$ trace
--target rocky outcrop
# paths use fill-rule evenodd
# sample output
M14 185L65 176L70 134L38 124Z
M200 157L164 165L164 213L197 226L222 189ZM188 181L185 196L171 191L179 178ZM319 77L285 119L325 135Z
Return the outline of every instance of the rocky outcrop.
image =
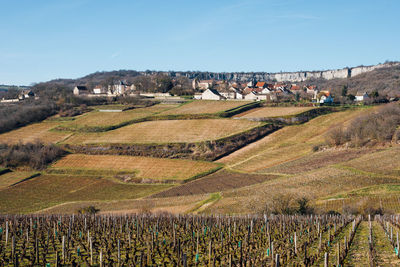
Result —
M321 71L311 71L289 72L272 73L262 72L255 72L247 73L241 72L225 73L203 72L167 72L167 74L174 77L185 76L192 79L196 78L203 79L210 79L234 81L247 81L254 80L275 81L279 82L283 81L294 82L298 82L305 81L311 78L318 79L322 78L328 80L338 78L346 78L353 77L357 75L377 69L387 67L391 67L396 65L400 65L400 62L392 62L369 66L362 66L350 68L347 67L342 69ZM153 74L157 72L146 72L146 74Z

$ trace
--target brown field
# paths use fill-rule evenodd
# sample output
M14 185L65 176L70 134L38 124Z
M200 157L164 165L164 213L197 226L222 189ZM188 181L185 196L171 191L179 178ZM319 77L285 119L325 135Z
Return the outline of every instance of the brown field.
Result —
M263 107L259 108L253 109L241 114L235 116L235 117L250 118L260 118L279 117L291 115L295 115L315 108L313 107Z
M247 172L255 172L287 162L298 159L310 154L315 145L319 145L325 142L325 133L334 126L340 123L350 121L358 115L365 111L365 109L359 109L333 113L317 117L303 124L299 125L288 126L269 135L219 160L219 162L227 164L229 168Z
M209 114L216 113L235 108L249 103L248 101L216 101L208 100L210 101L204 100L196 100L189 103L181 105L180 107L163 112L162 114Z
M350 161L342 164L345 166L355 168L363 171L372 172L379 174L392 175L400 176L400 146L397 146L389 148L374 153L370 153L359 158Z
M0 190L4 189L25 179L35 174L35 172L23 171L12 171L14 172L10 172L0 175Z
M124 156L101 155L70 154L53 164L51 169L91 170L102 171L129 171L135 174L134 178L161 180L184 180L219 167L218 164L210 162L197 161L174 159L168 159L144 157Z
M205 177L170 189L159 193L152 196L153 197L165 197L182 196L199 194L212 193L216 192L229 190L263 182L276 178L278 176L270 175L260 175L240 173L233 172L227 171L219 171L219 172L209 175Z
M273 173L292 174L296 174L313 170L325 167L331 165L339 163L346 162L350 160L375 151L372 149L331 149L333 150L322 151L309 154L308 155L295 160L286 162L275 166L264 169L257 171L260 173Z
M78 116L75 120L64 123L63 126L68 127L74 128L102 126L111 126L118 125L124 122L132 120L146 117L151 116L178 106L179 105L175 105L160 104L152 106L143 108L138 108L130 110L119 112L106 112L94 111ZM112 106L109 108L106 106L98 106L97 105L98 109L117 109L118 106ZM125 106L119 106L122 108Z
M385 195L387 194L356 197L337 199L320 200L315 204L316 210L327 211L336 211L341 213L345 212L349 208L357 210L359 209L361 210L366 207L381 208L386 212L391 213L400 213L400 204L399 191L397 194L393 194Z
M260 123L243 120L219 119L206 119L204 120L178 120L150 121L129 125L118 129L102 133L77 133L67 139L64 143L73 144L112 143L155 143L188 142L196 142L209 140L213 140L239 133L260 125Z
M306 197L312 200L322 198L331 195L345 194L347 192L357 189L379 184L396 184L400 183L400 179L386 177L362 175L351 171L332 167L326 167L314 171L270 180L263 183L233 190L223 192L222 199L215 204L207 212L220 213L246 213L261 212L270 202L274 196L284 195L288 194L293 196L293 198Z
M33 124L8 132L0 134L0 143L16 143L21 142L25 143L32 142L39 140L45 143L56 143L61 141L71 135L71 133L59 132L54 131L50 131L51 129L56 127L59 124L56 122L42 122Z
M158 192L169 188L169 185L151 185L123 184L104 179L92 177L84 177L60 175L43 175L18 184L10 188L4 189L0 191L0 209L1 213L26 213L33 212L66 202L77 201L106 201L111 200L134 199Z
M38 213L53 214L62 214L75 213L78 209L92 205L101 210L100 213L113 214L120 214L133 213L148 212L159 213L157 212L180 213L185 213L193 209L197 204L199 202L203 201L208 198L208 195L193 195L195 196L176 197L156 199L144 199L124 200L102 201L84 201L68 202L38 211Z

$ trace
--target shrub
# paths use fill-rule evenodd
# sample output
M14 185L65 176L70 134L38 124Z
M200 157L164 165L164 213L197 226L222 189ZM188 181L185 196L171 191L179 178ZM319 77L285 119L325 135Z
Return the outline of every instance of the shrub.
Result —
M41 121L52 115L57 114L58 108L54 101L47 100L43 100L39 101L25 101L21 103L10 105L0 105L0 133L9 131L16 128L27 125L29 123Z
M98 209L94 206L86 206L88 207L83 207L79 209L78 208L78 213L81 214L89 214L93 215L99 212L101 210L99 209Z
M393 103L384 106L376 112L363 115L361 115L353 120L348 127L344 129L342 125L340 125L330 130L326 136L326 143L331 146L339 146L349 142L353 146L364 146L368 144L372 144L377 142L384 143L394 141L396 143L399 137L400 113L400 105Z
M54 145L45 145L38 142L34 143L21 144L23 143L15 144L10 146L6 144L0 144L0 165L13 168L23 166L27 166L33 169L38 170L43 169L49 164L66 153L65 151L58 147Z

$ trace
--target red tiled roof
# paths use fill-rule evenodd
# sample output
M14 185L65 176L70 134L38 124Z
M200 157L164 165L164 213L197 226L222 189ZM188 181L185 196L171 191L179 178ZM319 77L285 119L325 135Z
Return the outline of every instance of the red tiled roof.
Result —
M256 87L265 87L263 86L267 83L265 82L257 82Z

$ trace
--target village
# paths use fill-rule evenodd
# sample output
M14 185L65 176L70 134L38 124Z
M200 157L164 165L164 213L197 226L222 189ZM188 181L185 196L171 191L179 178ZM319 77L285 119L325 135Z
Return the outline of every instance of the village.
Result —
M119 80L108 85L98 85L91 88L85 85L76 85L72 91L74 96L83 97L105 97L126 96L158 99L163 100L177 101L190 98L197 100L212 100L221 101L232 100L278 102L282 102L286 100L292 100L299 101L300 99L309 102L323 104L333 104L335 99L330 89L321 89L314 85L301 85L296 83L284 82L270 82L253 80L245 82L241 82L211 79L207 80L196 79L190 80L190 84L192 95L182 95L169 90L159 92L157 88L153 91L141 90L139 86L124 80ZM40 98L32 89L24 89L14 98L1 98L0 103L14 103L27 100L36 100ZM371 99L367 92L358 92L352 100L356 102L364 102ZM183 86L178 83L177 87ZM172 79L172 83L176 81Z
M283 99L292 98L296 100L300 98L309 100L311 102L323 104L332 104L334 101L334 97L329 90L320 90L314 85L309 85L301 86L294 83L258 81L254 80L246 82L231 82L223 80L205 80L193 79L191 83L194 92L193 99L200 100L233 100L256 101L271 101L278 102ZM95 97L108 97L124 95L127 96L137 96L160 99L180 99L180 95L174 95L169 92L142 92L133 84L128 84L124 81L119 81L112 85L108 85L107 87L98 85L91 90L84 86L76 86L73 90L74 95L78 96ZM366 92L356 94L354 101L359 102L368 100L370 98Z

